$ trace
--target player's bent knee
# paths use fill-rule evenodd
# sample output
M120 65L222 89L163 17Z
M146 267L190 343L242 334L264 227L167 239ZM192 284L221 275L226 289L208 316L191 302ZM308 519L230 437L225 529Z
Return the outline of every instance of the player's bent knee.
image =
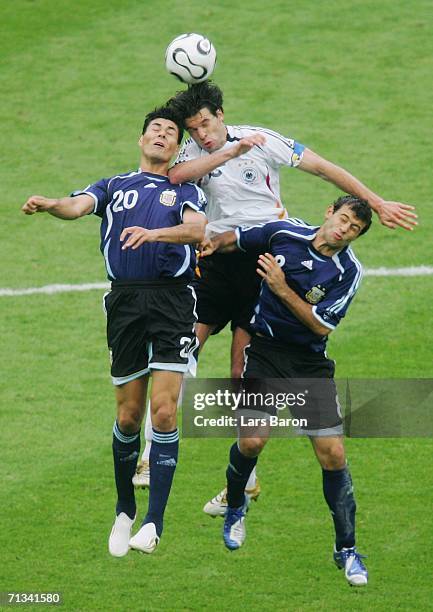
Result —
M254 438L240 438L239 443L239 448L242 454L248 457L255 457L259 455L263 449L266 443L267 438L263 437L258 437Z
M160 402L162 403L152 404L152 423L155 428L160 431L170 431L176 428L176 407L177 407L175 402Z
M326 452L321 455L320 463L324 469L333 470L343 469L346 464L345 452L343 444L332 446L326 449Z
M121 431L126 434L131 434L137 432L141 425L141 412L139 411L128 412L124 411L119 411L117 418L118 425Z

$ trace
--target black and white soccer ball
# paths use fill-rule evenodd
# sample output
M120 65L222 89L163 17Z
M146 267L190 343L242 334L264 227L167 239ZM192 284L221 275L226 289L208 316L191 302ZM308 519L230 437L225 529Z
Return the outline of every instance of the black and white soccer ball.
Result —
M200 34L194 33L186 33L175 38L167 47L165 58L165 62L167 70L183 82L190 84L202 82L210 77L215 67L216 61L216 52L215 48L209 39Z

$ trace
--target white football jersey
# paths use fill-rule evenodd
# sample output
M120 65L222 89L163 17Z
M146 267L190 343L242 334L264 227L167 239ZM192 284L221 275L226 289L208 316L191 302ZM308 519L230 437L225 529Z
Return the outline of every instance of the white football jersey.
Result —
M207 235L217 234L234 229L238 226L250 226L286 218L287 214L280 198L279 168L283 165L294 167L299 166L305 146L266 128L247 126L227 126L227 141L220 150L232 147L234 142L257 133L262 133L266 139L266 144L259 146L255 146L248 152L227 162L199 180L198 184L206 194L208 202L206 213L209 221L206 231ZM188 138L182 147L174 164L196 159L210 154L198 145L192 138Z

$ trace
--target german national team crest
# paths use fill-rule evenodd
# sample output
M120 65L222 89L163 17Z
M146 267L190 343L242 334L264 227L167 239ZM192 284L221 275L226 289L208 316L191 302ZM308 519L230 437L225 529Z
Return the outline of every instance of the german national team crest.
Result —
M305 295L306 300L311 304L316 304L322 300L325 295L326 291L324 287L320 285L316 285L311 288Z
M245 183L254 183L256 180L258 175L256 169L253 167L247 167L243 169L241 174L242 178Z
M176 201L176 191L174 190L164 190L160 195L160 203L166 206L170 207L174 205Z

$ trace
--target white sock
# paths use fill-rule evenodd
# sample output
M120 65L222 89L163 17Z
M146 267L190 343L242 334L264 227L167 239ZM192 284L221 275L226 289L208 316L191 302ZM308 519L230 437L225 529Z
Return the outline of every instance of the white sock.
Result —
M150 400L148 400L146 413L145 428L145 446L144 450L142 454L142 460L149 461L149 456L151 447L152 439L152 428L151 413Z
M256 467L254 467L250 475L245 488L249 490L253 489L256 485Z

